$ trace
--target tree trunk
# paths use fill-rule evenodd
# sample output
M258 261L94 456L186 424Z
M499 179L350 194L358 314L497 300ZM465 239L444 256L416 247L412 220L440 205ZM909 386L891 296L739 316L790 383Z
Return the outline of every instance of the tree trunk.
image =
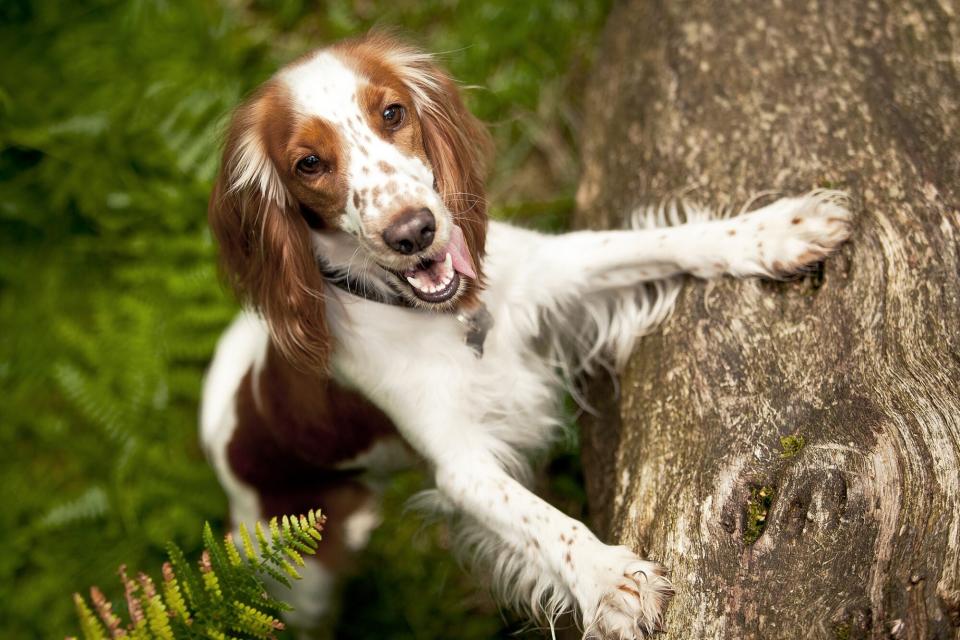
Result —
M727 279L709 284L690 280L664 329L642 340L622 377L622 394L599 419L585 425L584 462L592 507L601 530L668 566L678 591L667 619L670 638L960 638L960 255L957 239L960 228L960 4L950 0L729 0L627 0L610 18L586 103L583 179L578 197L580 226L608 227L638 201L678 194L710 204L740 204L764 189L794 194L820 186L847 190L857 219L852 240L814 276L783 283Z

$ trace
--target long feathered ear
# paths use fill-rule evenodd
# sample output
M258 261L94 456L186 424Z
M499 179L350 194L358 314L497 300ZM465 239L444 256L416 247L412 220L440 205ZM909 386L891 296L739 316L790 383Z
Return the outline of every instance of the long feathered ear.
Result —
M293 365L308 371L323 371L327 368L331 347L325 317L323 279L318 270L307 224L280 180L275 167L267 154L258 115L261 95L237 110L231 125L220 169L209 204L208 213L209 223L219 246L222 272L242 302L260 312L266 319L276 346Z
M484 251L487 226L487 207L485 183L489 161L493 152L492 140L485 126L465 107L456 82L436 64L431 56L392 39L390 35L372 34L370 38L373 44L387 50L385 56L413 96L421 126L425 151L432 165L439 192L463 231L479 275Z

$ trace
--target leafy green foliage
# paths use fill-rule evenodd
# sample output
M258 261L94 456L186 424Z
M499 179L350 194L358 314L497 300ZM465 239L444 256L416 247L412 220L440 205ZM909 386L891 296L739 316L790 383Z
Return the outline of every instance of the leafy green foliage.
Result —
M196 417L203 372L219 334L237 309L218 282L213 246L205 222L206 202L218 160L220 139L229 110L277 67L311 47L379 25L398 25L441 59L467 85L469 106L490 123L499 150L490 199L501 204L494 214L542 226L562 228L573 201L577 97L590 50L606 10L606 0L533 0L521 3L435 0L306 3L301 0L163 2L156 0L79 0L72 2L10 0L0 3L0 304L0 474L6 500L0 518L0 634L5 637L58 637L74 626L74 611L66 595L90 584L109 584L115 566L150 567L162 563L170 539L192 556L203 546L196 524L207 520L220 527L227 505L196 439ZM490 603L477 600L474 586L434 544L443 539L443 527L426 527L416 541L408 523L376 534L370 557L378 559L375 592L389 586L396 619L367 624L373 618L348 599L343 616L354 621L352 637L381 637L385 625L437 631L436 621L464 618L462 639L491 637L502 624ZM388 492L394 514L417 477L413 476ZM438 637L412 631L408 637Z
M265 578L270 578L289 588L300 576L296 568L305 565L302 554L313 555L320 540L324 517L317 512L311 511L305 515L274 518L269 522L269 536L258 521L255 526L256 546L245 524L239 528L242 555L230 533L222 543L215 539L210 524L206 522L203 532L203 549L198 569L187 561L182 551L176 544L170 543L168 550L169 561L163 564L161 590L157 590L153 579L141 572L135 580L128 577L125 565L119 571L129 618L127 625L114 611L114 606L96 586L90 589L93 610L79 594L74 594L74 602L83 637L87 640L103 640L123 634L135 640L167 640L195 638L272 639L284 627L279 615L291 607L268 593Z

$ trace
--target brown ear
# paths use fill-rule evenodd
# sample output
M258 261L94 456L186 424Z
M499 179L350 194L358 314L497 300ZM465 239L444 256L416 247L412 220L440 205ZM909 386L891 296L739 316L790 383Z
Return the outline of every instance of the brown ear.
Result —
M209 223L219 246L222 271L242 302L260 312L266 319L276 346L292 364L303 370L322 371L327 368L331 346L325 319L323 279L318 270L307 225L279 180L271 160L265 155L258 125L250 107L242 107L234 117L219 172L209 204L208 215Z
M488 160L492 154L493 144L487 129L463 104L458 88L452 79L438 70L434 72L437 82L435 86L426 88L425 93L430 98L431 107L422 109L421 118L424 146L433 168L438 190L463 231L479 274L485 247L487 224L486 176Z
M485 184L489 159L493 152L492 140L486 128L464 105L456 82L444 71L435 64L430 56L394 40L391 35L374 33L369 36L374 46L379 46L388 51L386 58L396 65L398 74L413 95L421 125L424 147L433 168L438 190L463 231L479 275L484 251L487 224L487 205Z

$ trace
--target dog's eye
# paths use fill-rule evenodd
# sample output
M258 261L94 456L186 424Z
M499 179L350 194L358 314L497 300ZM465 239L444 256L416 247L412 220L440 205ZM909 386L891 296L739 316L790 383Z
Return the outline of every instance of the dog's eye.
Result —
M382 116L385 124L388 129L395 130L399 128L403 123L405 119L405 108L399 104L392 104L383 109Z
M315 174L324 170L325 164L317 155L310 155L301 159L297 164L297 169L303 173L308 174Z

